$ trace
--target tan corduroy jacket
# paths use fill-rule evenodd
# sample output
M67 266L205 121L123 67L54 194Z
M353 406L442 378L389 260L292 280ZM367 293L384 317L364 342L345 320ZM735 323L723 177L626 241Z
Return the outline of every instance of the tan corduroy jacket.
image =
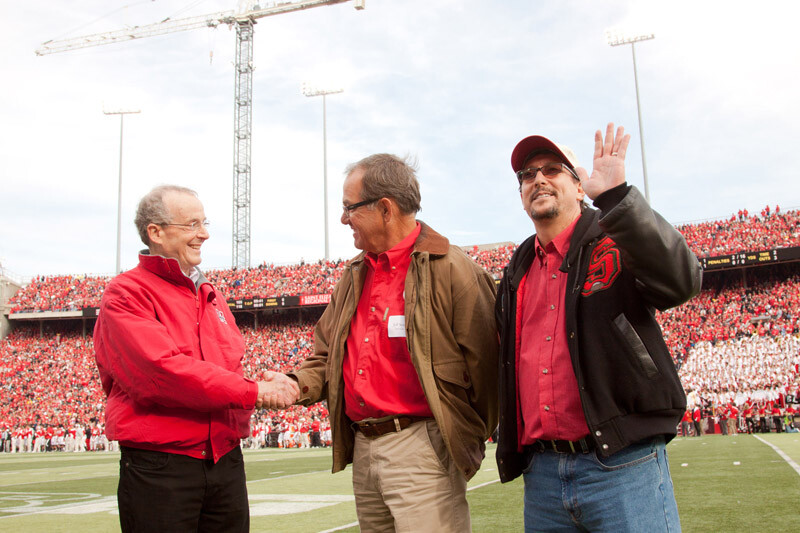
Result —
M494 315L495 283L491 276L467 257L464 252L422 222L421 231L412 251L412 260L405 283L405 313L406 337L410 355L429 405L453 460L468 480L475 474L483 459L486 441L497 426L497 370L498 340ZM351 261L334 289L331 301L315 328L315 352L292 374L297 380L301 390L299 402L305 406L327 398L330 414L333 443L333 472L340 471L353 460L354 430L345 412L342 369L351 319L356 311L366 273L363 252Z

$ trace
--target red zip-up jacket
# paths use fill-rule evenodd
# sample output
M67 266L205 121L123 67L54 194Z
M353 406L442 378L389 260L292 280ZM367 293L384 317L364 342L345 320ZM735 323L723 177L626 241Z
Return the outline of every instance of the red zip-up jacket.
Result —
M137 267L114 278L105 289L94 331L95 356L107 400L106 413L106 433L108 438L130 447L180 454L216 462L249 434L249 422L257 397L257 383L243 377L242 360L245 344L225 300L202 275L197 290L193 281L184 275L176 259L140 254Z

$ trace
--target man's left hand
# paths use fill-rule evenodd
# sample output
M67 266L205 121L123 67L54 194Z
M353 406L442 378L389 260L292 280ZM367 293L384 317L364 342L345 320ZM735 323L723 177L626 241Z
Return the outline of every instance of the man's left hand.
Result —
M607 126L605 140L601 131L597 130L595 134L595 146L593 160L593 170L590 177L584 168L579 167L575 169L581 181L582 188L588 197L593 200L604 192L624 183L625 179L625 173L624 162L627 149L630 139L630 135L624 133L624 129L621 125L614 135L614 124L610 122Z

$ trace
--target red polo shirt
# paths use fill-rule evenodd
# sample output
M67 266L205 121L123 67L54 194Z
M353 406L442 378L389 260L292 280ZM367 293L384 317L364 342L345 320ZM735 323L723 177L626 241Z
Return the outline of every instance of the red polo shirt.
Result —
M564 300L568 274L559 270L567 251L578 218L546 246L542 248L537 237L535 245L536 255L518 290L518 336L517 387L523 424L520 433L522 445L531 444L538 439L557 439L574 441L587 436L589 432L580 400L576 378L572 366L566 336Z
M406 340L404 287L414 244L420 233L422 227L417 223L416 228L392 249L378 255L367 253L364 261L367 268L364 284L356 312L351 322L343 365L345 412L352 421L359 421L368 418L379 418L392 415L432 416L416 371L411 361Z

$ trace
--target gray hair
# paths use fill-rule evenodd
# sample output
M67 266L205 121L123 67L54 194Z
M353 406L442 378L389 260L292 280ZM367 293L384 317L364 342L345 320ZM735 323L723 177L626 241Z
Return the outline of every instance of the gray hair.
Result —
M193 190L185 187L174 185L162 185L154 188L141 199L139 203L134 221L141 239L143 243L149 247L151 243L148 235L147 228L149 224L156 224L161 225L170 223L170 215L164 202L164 196L168 193L172 192L176 193L189 194L197 197L197 193Z
M419 185L416 175L416 165L407 158L401 159L393 154L373 154L346 167L346 176L361 168L364 172L362 183L362 200L388 198L394 199L403 215L416 214L421 208L421 201Z

